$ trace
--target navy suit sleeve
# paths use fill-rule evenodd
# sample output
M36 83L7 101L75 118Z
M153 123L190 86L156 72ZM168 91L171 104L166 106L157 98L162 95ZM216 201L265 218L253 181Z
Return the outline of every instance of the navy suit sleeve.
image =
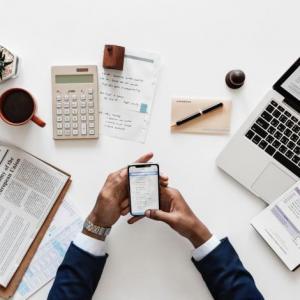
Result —
M100 279L103 270L106 262L107 256L94 256L84 251L71 243L69 248L62 263L58 269L54 283L48 296L48 300L66 300L70 299L75 300L86 300L91 299Z
M205 257L198 262L193 259L192 260L196 267L198 269L207 285L214 299L221 300L259 300L264 299L255 284L254 280L249 272L244 267L237 254L227 238L221 241L221 244Z

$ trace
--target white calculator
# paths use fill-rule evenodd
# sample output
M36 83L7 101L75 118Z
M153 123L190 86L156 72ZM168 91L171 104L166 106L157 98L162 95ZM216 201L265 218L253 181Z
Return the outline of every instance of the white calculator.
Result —
M53 139L94 139L99 137L98 83L97 72L97 66L52 66L52 95L53 125Z

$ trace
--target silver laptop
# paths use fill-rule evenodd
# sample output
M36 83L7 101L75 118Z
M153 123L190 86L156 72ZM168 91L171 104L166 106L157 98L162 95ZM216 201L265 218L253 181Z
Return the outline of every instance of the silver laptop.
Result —
M300 177L300 57L274 85L272 89L265 96L217 158L217 165L252 192L259 197L268 203L273 201L295 183Z

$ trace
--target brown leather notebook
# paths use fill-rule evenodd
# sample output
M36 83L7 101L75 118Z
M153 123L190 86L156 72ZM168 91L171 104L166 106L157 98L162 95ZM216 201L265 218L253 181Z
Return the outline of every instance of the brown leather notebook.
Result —
M64 198L65 195L68 190L71 183L70 176L65 185L53 206L34 240L31 245L14 275L6 288L0 286L0 297L7 299L13 296L17 288L21 281L26 270L30 263L40 244L55 215ZM70 175L61 170L57 168L55 168L59 171L69 176ZM46 164L50 165L49 163Z

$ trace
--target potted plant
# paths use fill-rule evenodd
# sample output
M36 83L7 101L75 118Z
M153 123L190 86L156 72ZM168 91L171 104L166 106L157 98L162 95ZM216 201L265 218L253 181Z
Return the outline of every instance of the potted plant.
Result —
M13 78L17 76L18 66L18 57L13 54L7 49L1 46L0 47L0 83L11 78Z

